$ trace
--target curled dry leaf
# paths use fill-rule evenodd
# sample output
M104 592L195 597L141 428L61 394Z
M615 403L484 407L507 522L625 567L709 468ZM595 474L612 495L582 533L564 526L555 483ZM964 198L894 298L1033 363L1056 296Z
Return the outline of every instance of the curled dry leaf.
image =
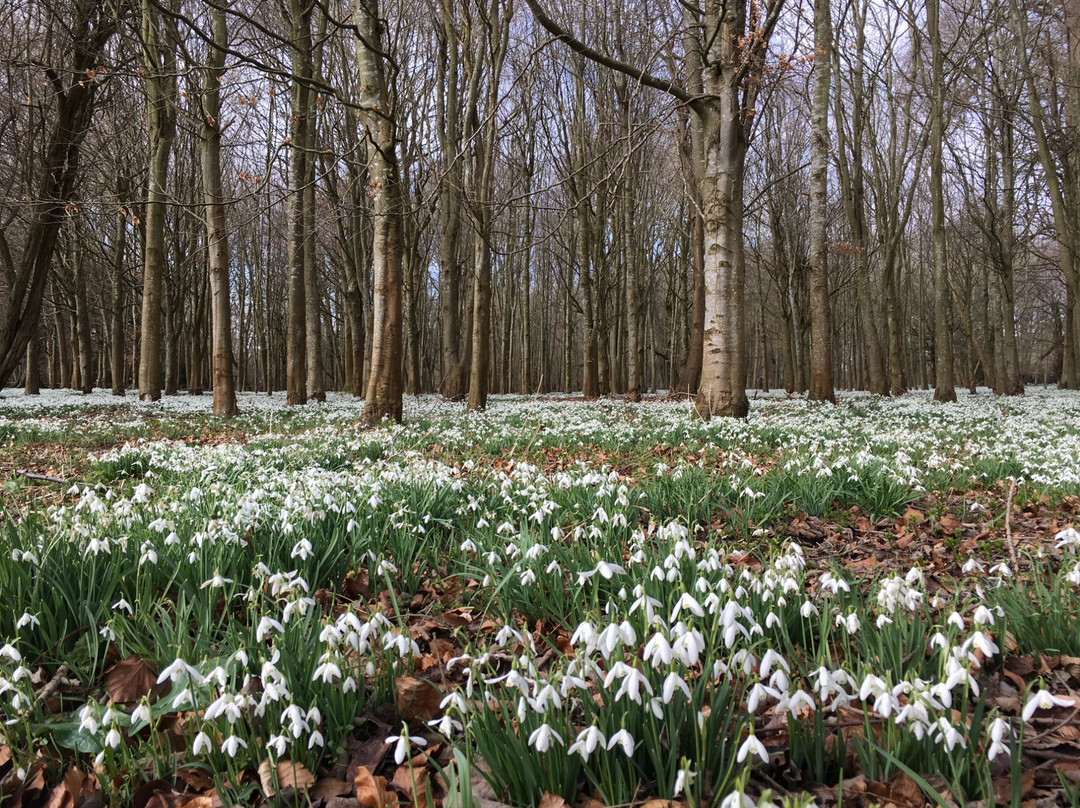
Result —
M360 766L354 781L356 792L356 797L362 808L388 808L390 801L386 788L387 780L383 777L375 777L367 767Z
M545 791L542 796L537 808L569 808L566 802L561 796ZM663 806L658 805L653 808L663 808Z
M44 808L73 808L80 799L86 777L78 768L73 767L68 770L63 779L53 790Z
M411 762L398 767L390 784L394 789L403 795L407 802L415 808L429 808L428 791L428 771L422 766L414 766Z
M413 677L404 676L395 678L395 698L398 715L406 721L417 720L428 721L438 717L441 712L440 705L442 698L442 693L438 687L430 682Z
M260 764L258 772L261 786L265 795L270 797L279 792L283 792L290 788L299 793L303 793L310 789L315 782L315 778L303 764L289 760L283 760L274 765L267 759Z
M326 800L336 797L352 794L354 786L344 781L331 777L323 777L315 783L309 794L312 801L321 799Z

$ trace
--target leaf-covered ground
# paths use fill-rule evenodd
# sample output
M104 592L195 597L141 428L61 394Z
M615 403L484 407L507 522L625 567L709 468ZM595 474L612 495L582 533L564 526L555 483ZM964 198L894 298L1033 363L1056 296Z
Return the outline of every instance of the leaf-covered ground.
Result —
M746 421L699 422L686 402L499 398L480 416L434 398L409 399L405 426L360 427L361 403L346 396L290 411L278 397L243 396L241 417L225 425L208 416L209 398L178 397L150 405L94 394L0 395L0 593L0 800L16 805L114 805L320 804L334 807L638 805L873 805L1076 804L1080 769L1080 613L1074 520L1080 492L1080 395L1035 389L1019 400L977 395L943 407L918 394L890 400L849 394L834 408L779 396L758 396Z

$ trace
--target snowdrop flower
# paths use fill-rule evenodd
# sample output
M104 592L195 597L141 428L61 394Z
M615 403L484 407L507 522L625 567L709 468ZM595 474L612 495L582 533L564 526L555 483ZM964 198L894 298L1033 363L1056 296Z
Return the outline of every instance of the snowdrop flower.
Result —
M985 572L986 567L974 558L969 558L962 567L962 572L966 574L975 573L981 573Z
M844 580L835 576L830 572L826 572L820 576L819 583L822 587L829 590L833 594L837 594L841 589L845 592L850 592L850 585Z
M130 718L133 725L140 723L149 723L152 717L149 705L144 701L137 705L132 712Z
M215 570L212 578L202 583L199 589L212 588L223 588L228 584L233 583L233 579L225 578L221 575L220 571Z
M673 791L673 798L677 797L681 794L685 792L687 788L691 787L697 775L690 770L688 766L684 764L677 775Z
M324 684L330 684L335 681L342 678L342 672L339 666L331 660L326 660L315 670L312 681L317 681L322 680Z
M311 543L305 538L303 538L294 545L291 552L291 557L294 558L298 557L303 561L313 555L313 549Z
M618 744L627 757L632 757L635 745L635 741L625 728L622 728L608 740L607 749L611 750Z
M559 745L565 745L563 738L555 731L548 724L544 723L530 734L528 744L536 748L538 752L545 753L550 747L553 739L557 741Z
M407 726L403 724L402 734L395 736L387 737L384 742L386 745L395 744L394 754L394 758L397 765L402 765L407 758L410 748L410 742L419 746L425 746L427 743L426 739L420 736L412 736L408 735Z
M273 629L280 633L284 633L284 627L280 622L265 614L260 620L257 626L256 633L256 640L261 643Z
M620 565L614 564L604 561L600 561L596 567L589 571L578 572L577 582L579 586L594 575L598 574L604 579L609 580L616 574L625 574L626 570Z
M975 610L973 616L973 620L975 624L980 626L985 625L994 625L994 617L992 612L984 605L979 605Z
M205 732L201 731L196 735L192 748L192 754L197 756L205 750L209 751L212 750L213 746L211 739Z
M1007 740L1012 738L1012 731L1008 722L1003 718L999 716L990 725L988 732L992 742L987 753L988 760L993 761L999 754L1003 753L1007 756L1011 755Z
M267 748L272 751L276 757L280 757L284 756L287 750L288 739L283 735L271 735L267 741Z
M777 665L785 671L790 673L790 667L785 658L771 648L766 650L765 654L761 658L759 673L763 678L769 676L774 665Z
M955 627L962 631L965 627L965 623L963 617L958 612L954 611L947 617L947 624Z
M197 683L201 684L204 680L202 676L198 670L184 661L182 658L177 658L158 675L157 684L161 684L167 679L173 682L177 681L181 675L186 675Z
M455 720L448 714L444 714L442 717L426 722L441 734L448 737L463 729L461 722Z
M1056 706L1059 707L1069 707L1074 706L1074 701L1068 698L1058 697L1043 688L1030 694L1022 712L1022 717L1025 722L1029 722L1037 710L1051 709Z
M966 742L959 730L954 726L948 718L941 716L936 723L937 733L936 739L939 743L944 742L946 749L951 752L958 745L962 748L966 748Z
M691 692L689 687L685 680L674 671L671 671L664 680L662 700L664 704L668 704L672 701L676 689L681 690L688 701L692 700Z
M598 748L607 748L607 741L602 732L595 726L590 726L579 733L575 741L567 750L568 754L578 753L586 763L590 755Z
M1002 562L991 567L989 571L990 575L998 575L1003 578L1012 576L1012 571L1007 563Z
M814 604L808 600L803 603L803 604L800 610L800 614L804 619L808 619L813 615L819 614L818 610Z
M1080 545L1080 533L1071 526L1059 532L1054 537L1057 542L1056 548L1060 549L1066 547L1070 547L1072 552L1076 552L1076 547Z
M222 751L226 753L229 757L234 758L241 747L247 749L247 743L238 736L234 735L230 735L221 745Z
M24 612L20 617L16 623L16 628L20 629L28 625L35 626L39 626L40 622L37 617L28 612Z
M678 618L679 613L684 609L688 610L697 617L704 617L705 613L700 604L688 592L684 592L674 606L670 618L671 622L675 622Z
M739 748L737 754L737 763L744 763L749 755L756 755L761 758L762 762L766 764L769 762L769 754L766 748L756 736L752 730Z

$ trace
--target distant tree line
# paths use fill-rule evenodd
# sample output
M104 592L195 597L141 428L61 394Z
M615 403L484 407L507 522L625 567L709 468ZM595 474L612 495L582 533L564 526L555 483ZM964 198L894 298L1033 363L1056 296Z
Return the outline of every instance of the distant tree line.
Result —
M237 390L284 391L293 405L342 389L364 397L368 419L401 418L402 394L434 391L482 410L490 392L583 391L585 395L695 394L701 416L746 414L746 388L782 388L830 401L839 387L894 395L921 386L950 401L959 386L1019 395L1026 383L1080 384L1080 2L1058 6L1009 0L713 0L285 0L6 0L0 22L0 188L0 386L136 389L141 398L212 391L215 413L235 414Z

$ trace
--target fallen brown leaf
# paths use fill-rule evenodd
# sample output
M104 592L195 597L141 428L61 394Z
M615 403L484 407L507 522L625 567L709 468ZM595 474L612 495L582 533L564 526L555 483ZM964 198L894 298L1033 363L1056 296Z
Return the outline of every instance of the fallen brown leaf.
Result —
M376 777L365 767L360 767L354 781L356 792L356 797L362 808L386 808L390 803L386 788L387 783L385 777Z
M537 808L569 808L566 802L561 796L545 791L542 796ZM660 806L655 807L660 808Z
M323 777L314 784L309 793L309 797L313 801L320 799L327 800L334 797L352 794L355 787L344 781L329 777Z
M113 701L120 703L131 703L137 701L147 695L156 684L157 675L155 670L147 663L133 655L117 663L106 676L106 684L108 692Z
M395 699L398 715L405 720L420 720L427 721L437 718L441 712L440 705L442 698L442 694L438 687L430 682L412 677L405 676L395 678Z
M315 778L303 764L289 760L283 760L274 765L267 759L260 764L258 771L261 786L265 795L270 798L277 793L292 789L299 793L305 793L315 783Z
M73 808L81 796L85 775L77 768L73 767L68 770L63 779L53 790L44 808Z
M1000 777L993 780L993 789L996 802L1000 805L1011 805L1013 791L1011 777ZM1019 785L1021 799L1030 797L1034 790L1035 780L1035 773L1033 769L1029 769L1022 772Z

